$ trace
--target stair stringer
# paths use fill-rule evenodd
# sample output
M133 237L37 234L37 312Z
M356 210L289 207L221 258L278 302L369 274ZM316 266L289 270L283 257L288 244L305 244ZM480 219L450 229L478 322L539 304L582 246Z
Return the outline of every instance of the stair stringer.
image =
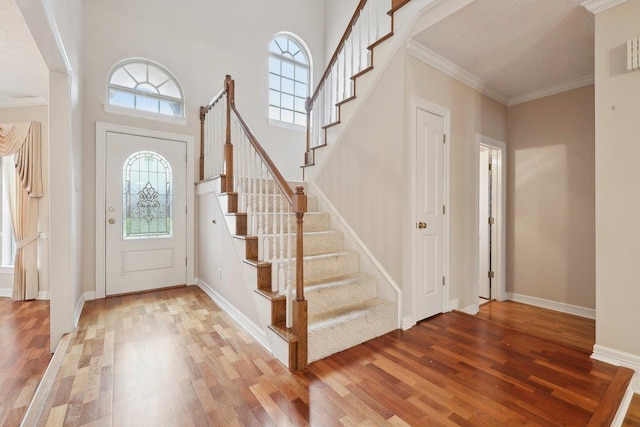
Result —
M246 249L244 241L234 238L235 231L231 229L233 221L229 221L225 214L227 210L221 205L220 187L220 177L197 184L197 191L198 196L208 193L214 193L214 212L212 212L217 227L224 227L227 233L221 233L224 237L224 245L233 245L235 256L230 257L234 264L234 271L242 271L241 277L235 276L226 280L232 280L235 288L243 291L243 295L250 298L254 311L258 315L259 325L250 320L250 313L245 313L222 296L216 289L216 285L207 283L199 278L198 283L201 289L271 353L279 360L288 367L289 356L288 351L288 344L267 327L271 324L271 305L269 301L255 292L257 280L257 268L244 262ZM199 239L207 238L200 229Z
M357 253L359 258L360 272L368 274L376 278L377 286L377 296L385 300L397 304L397 325L399 329L402 327L402 290L399 286L351 227L333 204L329 200L319 187L313 182L307 182L308 192L318 198L318 210L329 213L331 229L342 233L344 250Z
M360 75L354 79L355 95L352 99L341 104L339 108L339 123L331 126L326 129L325 145L312 149L314 153L314 164L310 166L303 166L305 182L313 181L321 172L325 163L349 128L352 120L358 113L381 77L395 56L397 52L404 48L404 43L409 39L413 28L419 21L419 17L444 1L442 0L412 0L393 13L393 35L372 48L372 66L370 70Z

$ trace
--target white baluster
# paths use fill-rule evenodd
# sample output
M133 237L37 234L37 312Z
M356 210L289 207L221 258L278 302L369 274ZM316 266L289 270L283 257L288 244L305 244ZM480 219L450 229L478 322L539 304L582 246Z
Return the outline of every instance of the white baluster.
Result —
M279 291L281 295L286 293L285 269L284 265L285 259L285 253L284 230L284 221L285 211L284 206L285 202L281 194L280 211L279 209L280 225L278 234L280 241L280 247L279 266L278 277Z
M263 245L263 260L267 262L271 260L270 251L270 247L268 237L268 225L269 215L268 217L270 211L269 206L269 201L270 197L268 188L268 184L265 190L264 201L265 203L263 217L264 221L263 232L263 236L261 240ZM270 174L267 170L266 177L266 182L269 183L271 182L269 178Z
M272 197L273 205L271 216L272 216L272 226L271 230L272 248L271 258L272 268L272 291L277 293L279 289L278 284L278 269L276 228L277 230L277 189L275 185L274 185Z
M248 169L248 183L247 198L246 202L247 222L247 235L252 235L251 230L251 221L253 209L252 210L253 190L254 190L253 186L254 182L252 178L253 168L252 169L253 160L252 158L253 152L250 145L249 147L248 158L249 156Z
M287 307L286 305L287 313L287 327L289 328L293 326L292 321L292 299L294 284L292 266L292 254L291 221L292 221L291 214L291 207L287 204L288 209L287 214L287 270L286 274L287 278ZM297 256L302 256L302 254L297 254Z
M258 260L263 261L264 259L264 241L263 243L264 235L263 225L264 219L264 194L266 191L265 184L265 180L263 176L264 171L264 167L262 162L258 157L259 167L259 183L258 206L258 211L257 209L258 217L257 219L258 223L258 229L257 233L258 239Z

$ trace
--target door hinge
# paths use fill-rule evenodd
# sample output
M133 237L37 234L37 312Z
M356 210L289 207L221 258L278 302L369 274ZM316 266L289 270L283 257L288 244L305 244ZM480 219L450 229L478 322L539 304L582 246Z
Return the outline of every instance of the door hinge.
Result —
M443 205L442 210L443 215L447 214L446 213L446 207L447 206Z
M494 225L495 223L495 218L493 217L489 217L488 220L488 224L490 225Z
M493 271L489 271L488 274L488 278L489 278L493 279L494 277L494 273Z
M443 141L443 144L446 144L446 134L443 134L443 139L442 137Z
M488 168L489 171L492 171L492 163L489 163Z
M445 281L445 276L443 276L442 279L442 285L445 286L446 280Z
M187 267L188 263L188 259L189 258L185 257L185 264Z

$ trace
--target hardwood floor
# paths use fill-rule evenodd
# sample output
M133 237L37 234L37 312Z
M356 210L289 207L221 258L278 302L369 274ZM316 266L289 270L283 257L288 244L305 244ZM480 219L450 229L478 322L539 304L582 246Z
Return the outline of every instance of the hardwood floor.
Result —
M15 302L9 298L0 298L0 426L18 426L51 359L49 335L49 301L37 301Z
M623 427L640 427L640 394L634 394L632 401L623 423Z
M586 426L601 401L608 401L609 385L625 371L591 359L585 353L458 312L436 316L407 331L393 332L315 363L300 375L291 374L198 289L187 288L87 302L78 329L73 335L39 425L46 426L121 425L160 426L307 425L320 426L349 425L454 425L477 426L551 425Z
M542 338L547 339L578 350L591 354L595 343L595 324L594 320L511 301L493 301L481 306L477 317L482 319L487 320Z

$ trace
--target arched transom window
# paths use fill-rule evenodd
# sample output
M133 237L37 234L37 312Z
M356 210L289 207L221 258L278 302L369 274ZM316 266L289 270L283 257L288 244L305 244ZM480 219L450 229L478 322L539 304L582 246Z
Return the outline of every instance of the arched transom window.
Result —
M165 237L172 237L172 169L166 158L154 151L140 151L133 153L123 164L123 239Z
M177 117L184 117L184 101L182 89L175 78L168 70L157 64L148 61L136 59L123 61L115 66L109 74L108 83L107 104L127 108Z
M287 34L277 34L270 43L269 78L269 118L295 124L306 125L306 115L305 102L309 93L310 75L310 60L309 55L301 42Z

